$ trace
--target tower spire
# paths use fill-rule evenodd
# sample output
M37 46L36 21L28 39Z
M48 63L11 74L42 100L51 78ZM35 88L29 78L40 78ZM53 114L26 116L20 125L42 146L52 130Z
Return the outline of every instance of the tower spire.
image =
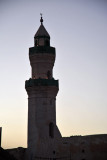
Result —
M41 23L42 26L43 20L42 15L44 14L40 13L41 17L40 21Z

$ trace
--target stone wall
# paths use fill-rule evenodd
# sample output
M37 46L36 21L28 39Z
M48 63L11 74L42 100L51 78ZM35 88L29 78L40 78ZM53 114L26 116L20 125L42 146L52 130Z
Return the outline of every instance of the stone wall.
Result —
M20 147L19 148L7 149L7 152L11 155L17 160L26 160L27 159L26 154L26 150L28 149Z
M55 152L53 156L43 157L42 155L39 157L34 157L36 158L32 160L35 160L55 160L107 160L107 137L106 133L105 135L98 135L80 136L62 137L61 139L57 139L57 144L58 144ZM17 160L27 160L27 156L26 151L27 149L19 147L19 148L12 149L8 149L9 154L13 155Z
M61 153L62 151L61 155L68 157L70 157L70 159L75 160L107 160L107 135L90 135L88 136L80 136L64 137L62 139L62 145L60 149Z

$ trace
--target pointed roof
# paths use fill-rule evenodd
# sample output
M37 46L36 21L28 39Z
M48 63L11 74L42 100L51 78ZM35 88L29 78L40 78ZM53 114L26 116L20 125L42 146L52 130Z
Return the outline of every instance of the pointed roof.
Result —
M50 37L50 36L43 25L43 21L42 14L40 12L41 18L40 20L41 24L34 37L35 38L41 36L39 37L43 36L51 38Z
M34 37L43 36L49 37L50 39L50 35L49 34L42 23L41 24Z

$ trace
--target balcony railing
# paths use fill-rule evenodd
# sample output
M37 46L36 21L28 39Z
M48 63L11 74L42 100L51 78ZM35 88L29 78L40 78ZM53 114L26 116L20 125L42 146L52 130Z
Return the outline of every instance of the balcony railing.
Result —
M25 81L25 88L35 86L54 86L58 87L58 80L50 79L40 79L42 78L37 79L33 79L29 78L31 79Z

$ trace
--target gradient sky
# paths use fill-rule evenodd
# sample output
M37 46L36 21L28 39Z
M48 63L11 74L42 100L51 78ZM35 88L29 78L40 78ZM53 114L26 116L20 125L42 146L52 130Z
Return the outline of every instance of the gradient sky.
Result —
M27 94L24 88L25 81L31 77L31 71L28 54L28 49L34 45L33 37L40 25L40 13L43 13L44 25L51 37L51 46L56 47L56 60L54 68L54 78L59 80L59 92L57 98L56 110L57 112L57 124L61 132L62 136L80 135L99 134L103 134L107 133L107 1L105 0L33 0L0 0L0 126L3 127L2 132L2 147L7 148L20 147L18 146L27 147L27 112L28 106Z

